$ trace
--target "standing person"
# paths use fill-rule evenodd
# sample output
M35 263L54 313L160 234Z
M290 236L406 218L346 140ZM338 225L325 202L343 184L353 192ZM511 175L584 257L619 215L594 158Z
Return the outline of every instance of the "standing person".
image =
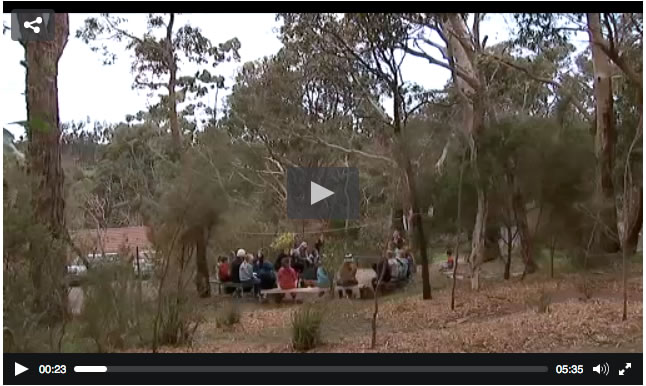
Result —
M324 244L324 235L325 234L321 233L318 238L314 245L314 249L316 252L316 254L319 258L322 257Z
M392 243L392 248L389 249L395 250L399 249L399 250L403 249L406 243L404 238L398 230L393 231L393 236L391 241Z
M279 271L282 266L282 261L285 259L289 259L290 256L287 249L283 249L279 254L275 261L274 265L274 269L276 272Z
M307 242L303 241L298 247L292 250L292 267L300 274L302 274L308 264L307 261Z
M240 277L239 278L241 283L247 285L252 285L254 295L258 296L260 292L260 279L254 274L253 269L253 254L249 253L251 254L247 254L239 269L240 273Z

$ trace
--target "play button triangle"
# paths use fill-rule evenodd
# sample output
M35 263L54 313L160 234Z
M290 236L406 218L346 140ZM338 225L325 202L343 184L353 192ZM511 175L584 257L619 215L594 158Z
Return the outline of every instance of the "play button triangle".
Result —
M316 183L311 181L310 184L311 195L310 196L311 200L310 205L313 205L318 202L322 200L335 194L334 192Z
M16 376L28 370L28 368L16 362L15 363L15 375L13 376Z

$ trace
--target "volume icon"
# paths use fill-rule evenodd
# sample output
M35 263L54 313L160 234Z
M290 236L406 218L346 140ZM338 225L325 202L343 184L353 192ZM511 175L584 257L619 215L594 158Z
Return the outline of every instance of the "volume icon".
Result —
M601 363L603 364L599 364L593 367L593 371L599 374L608 375L610 370L609 371L609 367L608 363Z

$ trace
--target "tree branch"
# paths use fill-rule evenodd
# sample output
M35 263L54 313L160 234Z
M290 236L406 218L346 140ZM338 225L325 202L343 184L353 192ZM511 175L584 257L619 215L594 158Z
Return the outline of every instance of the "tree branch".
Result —
M359 150L346 148L335 144L329 143L317 137L309 137L301 136L301 138L312 143L321 144L328 147L347 153L352 154L356 154L367 158L379 160L388 162L389 164L396 165L396 162L392 159L388 157L369 153Z

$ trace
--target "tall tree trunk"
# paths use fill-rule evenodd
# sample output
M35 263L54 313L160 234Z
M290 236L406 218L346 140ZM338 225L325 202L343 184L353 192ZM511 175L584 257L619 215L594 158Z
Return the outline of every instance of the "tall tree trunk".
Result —
M67 13L59 13L54 15L55 25L55 35L53 41L29 42L24 43L26 62L26 90L27 124L29 172L32 180L33 193L32 197L36 220L46 226L54 240L62 243L66 234L64 212L65 205L63 188L64 176L61 161L60 126L57 79L58 71L58 63L68 40L69 32L69 19ZM65 256L62 250L51 247L47 251L47 256L42 256L49 261L31 261L31 273L37 299L36 308L55 305L60 305L64 310L54 310L65 312L66 302L66 292L63 287L63 279ZM44 274L51 282L55 288L43 288Z
M515 238L516 232L512 233L511 225L506 225L507 236L506 234L507 257L505 262L504 273L504 280L510 280L510 274L511 262L513 246L513 241Z
M472 289L479 290L479 269L484 259L487 216L488 211L487 190L488 178L481 176L477 160L479 149L479 138L484 127L485 106L482 91L482 83L476 62L476 54L480 47L479 36L470 34L465 22L459 14L448 14L442 21L443 32L447 39L447 50L453 66L453 79L458 93L462 99L463 125L470 138L471 162L474 173L477 197L477 212L473 231L471 255L468 260L471 267L471 279ZM477 18L474 24L478 24L479 19Z
M166 32L167 53L166 53L168 62L169 72L170 73L168 85L169 97L169 119L172 137L175 150L178 155L181 151L182 141L182 134L180 130L177 112L177 97L176 93L177 79L177 64L174 52L172 36L172 31L174 23L175 14L171 13Z
M477 187L477 210L473 233L472 236L472 248L469 260L471 271L471 286L473 290L479 290L479 280L480 266L484 259L485 245L485 226L487 219L488 211L487 207L488 203L485 191L482 187Z
M643 221L643 214L642 210L643 206L643 187L631 186L627 194L627 198L630 202L628 208L631 208L623 214L624 218L624 227L623 232L625 232L624 250L625 248L629 254L635 254L639 240L639 235L642 229ZM627 208L624 202L624 211Z
M432 299L427 251L427 243L423 226L423 220L420 211L418 200L414 174L412 168L406 142L403 137L402 128L402 114L401 110L403 106L399 92L399 87L396 83L392 85L394 96L393 100L394 112L394 132L398 149L397 159L399 159L399 163L403 169L408 190L408 195L413 213L411 224L414 229L419 254L421 258L423 299Z
M497 222L492 220L491 207L490 209L490 213L488 217L488 220L485 231L485 251L484 262L493 261L501 257L499 241L500 239L500 230Z
M527 274L535 272L536 266L533 257L533 249L531 243L531 235L529 229L525 204L522 193L513 172L508 172L508 180L512 191L511 204L518 233L521 245L521 253L525 266L523 273L523 277Z
M600 219L603 225L598 234L599 247L606 252L617 252L620 247L618 233L616 204L612 176L616 135L614 119L610 60L596 42L604 42L599 13L588 13L587 16L589 37L592 56L594 76L594 89L596 104L596 121L595 150L597 161L597 180L596 187Z
M456 230L455 255L454 261L451 294L450 310L455 310L455 293L457 277L458 263L460 254L459 251L460 244L461 226L461 212L462 194L463 176L465 164L465 158L463 154L460 166L460 171L458 185L458 189L456 223Z
M210 295L209 270L207 260L207 249L208 239L207 232L203 227L199 227L195 233L196 261L196 269L197 273L196 278L196 284L198 293L200 297L209 297Z

